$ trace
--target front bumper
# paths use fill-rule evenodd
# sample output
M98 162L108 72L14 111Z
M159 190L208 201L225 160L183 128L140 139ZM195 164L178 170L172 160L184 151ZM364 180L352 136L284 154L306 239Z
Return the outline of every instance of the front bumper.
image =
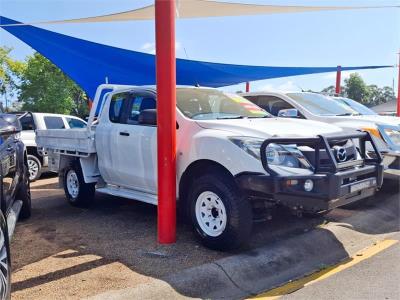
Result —
M382 184L382 179L383 165L369 165L357 169L342 171L332 174L316 174L308 176L274 177L263 174L241 174L236 177L236 181L239 187L249 196L255 198L263 198L285 206L295 210L299 210L309 212L317 212L332 209L344 205L372 196L375 192ZM310 192L304 191L304 182L309 179L314 182L314 187ZM296 181L299 183L292 185L287 184Z
M261 147L261 158L264 168L268 174L258 174L244 173L236 176L236 181L238 185L249 197L268 200L288 207L294 210L309 212L317 212L331 209L354 202L373 195L381 186L383 181L383 169L382 158L369 133L357 133L357 134L303 139L295 138L285 139L273 138L264 142ZM271 143L302 146L308 146L315 150L314 165L314 171L306 175L281 175L269 166L266 156L266 148ZM330 144L346 139L359 139L361 160L352 160L338 163L335 159ZM366 143L371 143L375 153L374 158L369 158L366 154ZM306 180L312 180L313 184L311 191L306 191L304 185ZM327 153L329 160L321 159L320 152L321 148Z

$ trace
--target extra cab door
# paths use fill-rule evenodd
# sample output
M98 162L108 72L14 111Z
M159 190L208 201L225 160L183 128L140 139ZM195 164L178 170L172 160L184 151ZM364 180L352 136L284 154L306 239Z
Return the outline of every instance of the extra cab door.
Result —
M110 96L110 100L103 110L100 122L96 130L96 143L98 155L99 169L104 179L107 183L141 191L156 194L156 134L157 130L155 126L143 125L139 124L138 119L140 112L145 109L156 109L155 95L147 91L139 91L137 92L131 92L117 93Z

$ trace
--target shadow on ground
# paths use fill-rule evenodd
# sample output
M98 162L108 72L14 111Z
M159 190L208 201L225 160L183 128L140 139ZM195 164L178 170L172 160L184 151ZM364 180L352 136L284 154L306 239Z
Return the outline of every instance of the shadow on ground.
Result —
M183 289L174 279L174 275L187 269L222 260L222 262L236 259L238 255L242 258L240 263L245 269L246 259L260 258L261 267L280 273L270 280L271 286L291 274L301 273L302 269L295 266L305 259L312 259L312 254L319 252L318 244L322 246L327 243L337 248L334 255L320 261L320 265L327 264L333 260L345 258L348 254L339 241L335 241L335 236L323 229L312 230L328 222L339 222L346 218L345 225L363 233L376 234L398 231L399 202L392 189L382 191L374 199L354 210L336 209L326 216L315 219L295 218L282 209L275 212L272 220L255 224L249 245L239 251L224 253L206 249L195 239L190 226L178 221L177 244L164 246L158 244L156 238L156 207L142 203L98 194L94 205L88 209L75 208L68 205L64 198L63 191L56 189L56 179L49 176L43 184L39 182L32 185L33 193L33 207L32 218L18 224L12 246L12 256L14 273L13 286L13 299L42 298L59 298L56 293L62 289L64 298L80 298L98 294L111 289L120 289L148 283L149 277L165 280L171 278L168 283L180 293L187 296L203 296L198 294L193 294L193 288ZM303 254L294 259L290 255L290 250L296 247L295 241L289 239L313 230L316 240L306 243ZM262 254L258 249L270 247L283 256L287 250L287 256L281 265L274 265L273 253ZM374 214L377 224L366 223L355 217L358 214ZM213 284L212 274L198 274L209 279L209 285ZM249 280L253 279L251 270L247 270ZM234 270L223 270L228 274L235 274ZM236 279L232 278L233 286Z

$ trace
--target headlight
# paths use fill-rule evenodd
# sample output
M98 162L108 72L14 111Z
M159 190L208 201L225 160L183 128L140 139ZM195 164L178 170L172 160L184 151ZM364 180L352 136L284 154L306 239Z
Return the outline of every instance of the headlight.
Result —
M400 127L399 129L389 128L382 127L384 132L389 139L390 139L392 143L397 145L400 146Z
M297 147L297 145L288 145L276 144L272 143L267 146L266 151L266 157L268 165L273 166L283 166L293 168L299 168L312 169L311 165L301 151Z
M231 137L230 140L236 145L246 152L250 155L259 160L261 159L260 156L260 148L264 140L256 138L248 137Z
M310 169L312 168L310 164L300 150L298 150L296 145L284 145L276 144L272 143L267 146L266 151L266 157L268 165L275 166L281 166L293 168L301 168ZM260 154L260 150L261 146L264 141L263 139L254 138L250 137L231 137L230 139L232 142L250 155L259 160L261 160Z

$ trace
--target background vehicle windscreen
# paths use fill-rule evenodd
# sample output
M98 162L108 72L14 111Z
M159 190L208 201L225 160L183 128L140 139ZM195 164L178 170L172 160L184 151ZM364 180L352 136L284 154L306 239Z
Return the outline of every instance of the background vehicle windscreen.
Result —
M258 118L269 117L270 115L261 108L243 97L233 94L224 93L220 91L195 88L186 88L182 89L177 89L177 105L180 111L187 117L192 119L201 120L231 119L240 118Z
M333 116L337 116L358 115L359 113L352 109L348 106L334 100L329 97L320 94L312 93L288 93L287 95L296 101L300 105L313 114L318 115Z
M362 115L376 115L378 114L364 105L358 102L348 98L345 98L337 97L336 100L339 101L344 104L349 106L350 107L355 110Z
M29 114L26 114L22 117L19 119L22 127L22 130L34 130L35 128L34 120L33 119L32 114L28 113Z
M72 118L66 118L67 121L70 128L84 128L86 127L86 123L81 120Z

